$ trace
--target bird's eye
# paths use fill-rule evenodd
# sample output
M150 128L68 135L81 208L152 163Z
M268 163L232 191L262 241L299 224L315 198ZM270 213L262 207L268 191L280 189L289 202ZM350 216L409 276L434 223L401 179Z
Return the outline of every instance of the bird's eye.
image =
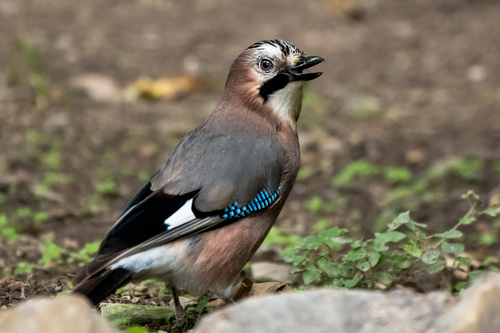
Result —
M272 61L268 59L262 59L260 62L260 69L264 71L268 71L272 69L274 66Z

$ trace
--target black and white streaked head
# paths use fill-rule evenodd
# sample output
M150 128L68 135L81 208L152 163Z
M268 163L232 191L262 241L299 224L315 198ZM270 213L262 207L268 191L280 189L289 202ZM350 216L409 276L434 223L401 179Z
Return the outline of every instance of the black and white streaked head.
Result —
M325 61L320 57L306 55L292 44L286 41L278 40L266 40L254 44L249 47L236 59L231 68L226 85L226 92L232 94L231 98L237 98L244 102L248 108L280 123L288 123L294 127L299 116L302 102L302 93L305 83L320 76L322 72L306 73L302 71Z

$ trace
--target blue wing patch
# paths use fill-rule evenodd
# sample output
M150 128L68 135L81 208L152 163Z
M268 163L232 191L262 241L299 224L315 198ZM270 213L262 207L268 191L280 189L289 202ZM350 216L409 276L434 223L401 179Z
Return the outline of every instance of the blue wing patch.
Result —
M267 190L264 190L257 194L257 196L252 202L245 206L239 206L238 202L234 202L231 206L223 210L222 218L241 218L253 212L261 210L267 207L277 199L280 193L281 187L279 187L273 195L268 194Z

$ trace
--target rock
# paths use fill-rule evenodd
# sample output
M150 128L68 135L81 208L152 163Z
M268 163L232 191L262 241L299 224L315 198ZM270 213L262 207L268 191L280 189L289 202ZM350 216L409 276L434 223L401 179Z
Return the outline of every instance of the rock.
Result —
M500 295L500 274L496 273L490 273L480 278L472 287L461 293L460 302L453 308L444 315L442 317L437 324L429 333L439 333L443 332L450 333L492 333L500 331Z
M274 295L247 299L233 306L229 306L204 317L195 329L195 333L256 332L264 333L285 332L290 333L301 332L384 333L495 333L500 331L500 273L488 273L457 298L445 292L435 292L427 294L416 294L408 290L398 290L387 293L368 291L355 291L324 289L291 294Z
M290 282L292 281L292 277L289 273L290 266L284 264L280 264L269 262L256 262L251 264L251 271L253 279L259 281L269 281Z
M52 299L36 299L22 304L11 310L0 313L0 332L5 333L65 333L69 332L74 333L117 333L117 331L91 308L91 304L86 298L76 295Z
M119 102L123 99L121 90L112 78L101 74L93 73L85 73L87 74L82 74L72 79L70 83L71 87L75 89L84 91L89 98L97 102L111 103L115 103Z
M426 295L418 295L406 290L399 290L387 294L367 291L353 291L323 289L291 294L274 295L248 299L234 306L227 307L204 317L195 329L195 333L256 332L264 333L285 332L291 333L298 332L320 332L365 333L371 332L400 333L425 332L435 324L439 317L445 310L446 303L453 297L447 293L437 292Z
M102 316L120 328L130 325L144 325L154 320L175 317L175 309L168 307L164 307L128 304L121 304L111 303L109 304L104 304L101 308L101 312Z

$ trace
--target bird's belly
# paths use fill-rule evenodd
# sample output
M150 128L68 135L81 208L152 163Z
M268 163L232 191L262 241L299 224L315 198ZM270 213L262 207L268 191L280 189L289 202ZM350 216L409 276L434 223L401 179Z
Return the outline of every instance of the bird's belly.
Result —
M139 281L144 279L155 278L175 287L186 289L190 293L203 293L209 290L221 297L227 298L231 296L232 286L242 269L260 245L274 222L276 218L272 215L267 218L261 216L249 217L218 229L183 239L130 256L114 264L110 268L124 268L135 272L134 279Z

